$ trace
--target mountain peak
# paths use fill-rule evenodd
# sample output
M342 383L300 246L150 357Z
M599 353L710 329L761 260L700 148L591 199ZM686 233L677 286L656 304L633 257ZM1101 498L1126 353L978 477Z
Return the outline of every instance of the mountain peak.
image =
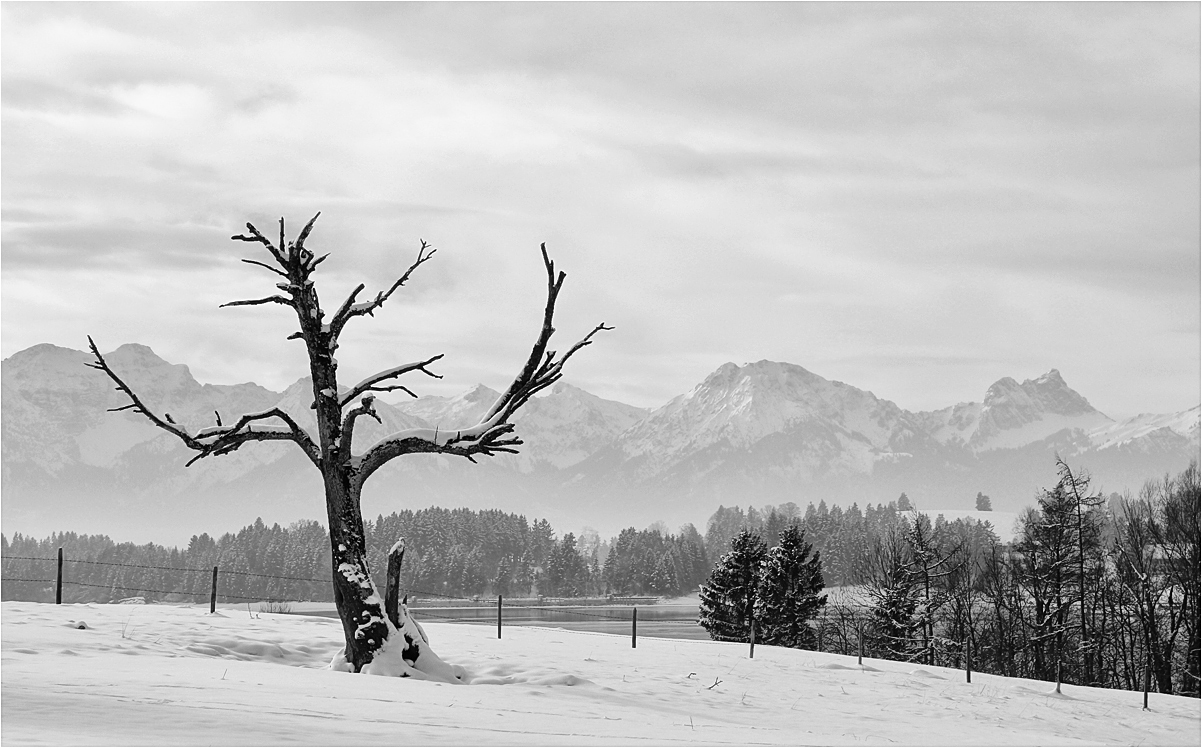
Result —
M146 345L138 343L124 343L112 352L115 354L122 353L131 356L135 356L152 357L156 359L161 359L150 347Z
M465 402L474 403L482 401L494 401L499 397L500 393L482 384L478 384L460 396Z
M1046 435L1064 428L1094 430L1111 420L1095 409L1087 400L1068 385L1055 367L1039 377L1018 383L1013 378L1005 377L997 381L988 389L981 407L979 424L969 441L978 449L989 447L1015 447L1032 440L1038 434Z

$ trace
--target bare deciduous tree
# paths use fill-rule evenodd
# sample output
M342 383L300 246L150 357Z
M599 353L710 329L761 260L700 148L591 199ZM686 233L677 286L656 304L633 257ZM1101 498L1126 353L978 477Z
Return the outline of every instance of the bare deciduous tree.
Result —
M286 242L284 220L280 218L278 243L274 243L248 222L247 232L231 239L263 245L272 261L242 260L279 275L278 293L260 298L233 301L222 307L280 305L293 309L300 329L287 337L304 341L309 359L318 434L310 435L293 417L279 408L243 415L232 424L218 424L194 432L155 412L109 366L90 337L89 344L96 361L90 365L105 372L130 402L114 411L132 409L197 452L188 465L203 458L231 453L251 441L287 441L295 443L322 474L331 542L334 596L345 634L346 650L334 665L344 670L453 679L458 676L431 651L427 638L404 607L387 606L371 580L365 556L365 536L360 504L363 483L389 461L406 454L433 453L457 455L475 463L476 456L516 452L522 441L514 435L513 414L534 395L559 380L564 363L607 325L600 324L560 356L548 347L553 331L553 311L566 274L557 273L544 245L540 246L547 275L547 296L541 330L521 372L478 422L459 429L409 429L385 436L360 455L352 452L352 439L357 420L366 417L381 421L374 407L374 393L396 391L415 394L398 380L409 373L440 377L428 369L442 354L381 370L346 389L340 389L335 355L340 335L353 319L374 314L436 251L422 240L416 259L388 288L367 301L357 301L365 285L356 287L327 319L311 276L328 255L317 257L305 245L319 214L309 221L294 241Z

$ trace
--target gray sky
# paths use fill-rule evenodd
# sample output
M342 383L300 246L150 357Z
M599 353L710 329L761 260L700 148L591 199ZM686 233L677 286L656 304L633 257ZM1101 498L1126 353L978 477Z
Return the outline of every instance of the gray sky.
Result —
M228 240L250 219L271 236L281 214L294 232L320 209L311 249L333 253L316 279L329 311L360 281L377 291L409 264L422 237L440 252L384 310L349 327L338 356L347 383L389 365L443 351L443 381L414 380L421 393L451 394L480 381L500 389L521 365L538 329L544 281L537 247L542 240L569 276L557 319L564 348L601 319L618 327L572 361L567 379L601 396L653 407L690 388L725 361L786 360L918 410L978 399L998 377L1032 378L1054 367L1095 406L1115 417L1190 408L1200 401L1200 7L1197 3L877 4L82 4L6 2L2 14L2 356L45 341L82 350L90 333L107 350L134 340L191 369L201 382L256 382L280 390L306 372L285 308L216 309L221 302L272 293L274 275L237 262L256 248Z

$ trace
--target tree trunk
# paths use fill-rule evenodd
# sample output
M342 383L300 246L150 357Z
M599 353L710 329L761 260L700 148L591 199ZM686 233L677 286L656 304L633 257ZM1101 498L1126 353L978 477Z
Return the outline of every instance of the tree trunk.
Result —
M326 471L326 494L332 553L332 575L335 604L344 629L346 662L357 672L371 662L376 652L387 640L389 633L381 600L372 582L366 560L366 549L359 499L338 471Z

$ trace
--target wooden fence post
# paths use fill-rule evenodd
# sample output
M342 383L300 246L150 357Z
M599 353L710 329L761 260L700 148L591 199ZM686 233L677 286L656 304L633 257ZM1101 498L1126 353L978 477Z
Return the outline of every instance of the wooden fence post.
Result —
M636 648L637 630L637 607L633 607L632 612L632 648Z
M215 613L217 594L218 566L213 566L210 605L210 613Z
M502 639L502 595L499 593L497 604L497 638Z
M1143 703L1143 710L1147 711L1149 710L1148 703L1150 684L1150 672L1148 660L1147 656L1144 666Z
M858 628L858 665L863 665L863 631Z
M62 600L63 547L59 547L57 557L57 568L56 583L55 604L61 604Z
M751 660L754 656L755 639L756 635L755 622L754 617L750 622L750 644L749 657Z
M970 639L967 634L965 641L965 648L964 648L966 676L966 682L971 684L971 656Z

